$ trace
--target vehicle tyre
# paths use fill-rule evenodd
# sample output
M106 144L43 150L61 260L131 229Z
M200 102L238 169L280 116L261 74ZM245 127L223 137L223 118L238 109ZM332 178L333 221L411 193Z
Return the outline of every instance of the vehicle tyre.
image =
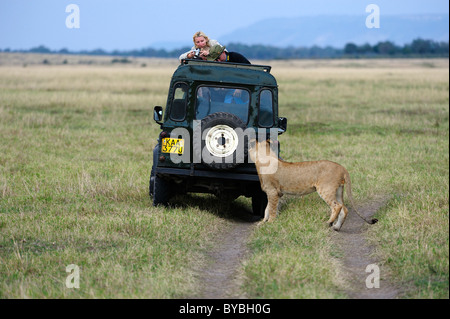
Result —
M149 185L149 196L152 197L154 193L153 188L154 190L154 176L153 169L150 176Z
M157 167L159 153L158 150L158 144L154 147L153 154L153 164L151 170L150 178L149 183L149 194L152 198L153 194L155 172L155 168Z
M170 199L172 195L171 190L171 183L168 181L156 175L153 178L153 206L164 205L162 206L167 206ZM152 181L152 177L150 180Z
M202 160L205 165L214 169L229 169L234 168L245 161L247 154L248 143L245 139L243 133L247 127L240 118L233 114L224 112L216 112L205 117L201 122L202 132L201 150L194 149L195 152L202 152Z

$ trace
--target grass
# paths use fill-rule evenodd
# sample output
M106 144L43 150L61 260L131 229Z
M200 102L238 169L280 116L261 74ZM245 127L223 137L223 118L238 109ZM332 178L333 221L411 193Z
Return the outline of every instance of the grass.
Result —
M245 265L245 271L248 279L245 286L251 296L258 298L293 298L297 299L326 298L344 298L343 294L339 292L342 282L338 261L331 255L339 253L332 250L333 244L329 235L329 229L325 226L323 217L317 212L325 209L315 197L311 196L300 200L291 198L282 205L282 212L276 222L259 229L252 236L251 246L254 253Z
M448 298L448 194L449 152L448 63L437 69L425 69L414 61L386 61L386 65L375 68L341 68L336 61L334 67L280 69L278 76L280 88L280 113L289 117L288 132L281 137L282 157L289 161L328 159L341 163L350 171L356 201L361 204L383 194L391 197L389 204L378 213L379 224L369 229L369 241L377 247L376 258L382 262L381 274L390 274L402 289L404 298ZM253 245L255 252L247 267L249 293L260 297L317 298L340 298L343 287L342 276L335 268L340 253L326 235L323 224L328 217L328 208L316 194L300 199L289 199L276 224L261 229L254 234ZM269 274L263 281L255 280L261 272Z
M148 196L148 180L152 161L151 152L156 142L158 128L151 119L153 105L165 103L170 72L170 68L134 69L116 69L98 66L66 66L52 67L36 66L32 67L3 67L0 71L1 102L0 189L0 297L6 298L175 298L190 294L194 289L191 265L201 258L201 252L220 225L226 223L209 211L186 207L182 210L153 208ZM81 269L81 289L67 289L65 285L67 274L65 270L68 264L77 264Z
M0 54L0 286L0 298L180 298L196 294L195 271L217 230L228 225L229 220L219 203L206 197L207 204L200 205L196 197L179 197L177 208L153 208L147 193L152 154L159 128L152 120L153 105L165 105L169 81L177 62L147 59L113 64L110 58L104 58L70 57L6 54ZM334 60L314 61L262 61L270 64L279 84L280 115L288 117L288 131L280 137L283 158L290 161L325 159L336 161L347 167L352 177L353 194L358 205L382 195L390 196L389 204L376 214L380 222L369 229L368 240L376 246L376 258L381 261L381 273L387 273L403 287L403 298L448 298L449 111L448 60ZM243 287L251 298L345 298L340 255L323 222L328 219L328 208L316 194L300 198L286 198L277 222L257 229L252 235L250 245L252 253L244 265L245 281ZM66 289L66 267L69 263L80 266L80 289ZM250 206L248 199L238 199L240 204Z

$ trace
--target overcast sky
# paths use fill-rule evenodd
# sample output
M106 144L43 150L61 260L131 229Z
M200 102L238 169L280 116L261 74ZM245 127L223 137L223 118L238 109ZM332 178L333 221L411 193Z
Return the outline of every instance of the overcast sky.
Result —
M179 43L192 44L192 34L201 29L212 38L217 39L233 30L267 18L272 18L335 14L344 15L366 15L365 10L366 6L373 3L379 6L381 15L403 14L407 15L414 14L441 13L449 14L449 3L445 0L265 0L221 0L215 1L153 0L0 0L0 49L24 49L44 45L53 50L65 48L72 50L90 50L100 48L107 50L119 50L138 49L161 43ZM68 28L66 18L75 12L66 12L66 7L73 3L79 7L79 28Z

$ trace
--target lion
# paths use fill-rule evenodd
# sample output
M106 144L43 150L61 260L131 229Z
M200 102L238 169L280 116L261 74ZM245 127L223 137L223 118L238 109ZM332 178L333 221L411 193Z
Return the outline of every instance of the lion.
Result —
M369 220L364 217L356 210L352 196L350 176L347 170L340 164L330 161L325 160L300 162L292 163L281 160L272 149L269 141L257 142L255 139L250 142L249 154L256 167L260 181L262 190L267 194L268 200L264 218L261 223L273 221L276 217L279 200L284 194L303 195L309 194L316 191L323 200L327 203L331 210L331 215L327 223L336 231L340 230L347 216L348 212L343 200L344 184L352 206L359 217L369 224L377 223L378 219L373 219Z

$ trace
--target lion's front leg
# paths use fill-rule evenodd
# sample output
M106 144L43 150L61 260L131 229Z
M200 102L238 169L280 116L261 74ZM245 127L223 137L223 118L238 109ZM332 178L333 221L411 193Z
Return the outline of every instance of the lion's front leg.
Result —
M268 204L265 211L265 216L264 221L267 221L271 222L276 218L279 200L279 196L278 196L277 192L272 192L274 193L267 194L268 200Z

